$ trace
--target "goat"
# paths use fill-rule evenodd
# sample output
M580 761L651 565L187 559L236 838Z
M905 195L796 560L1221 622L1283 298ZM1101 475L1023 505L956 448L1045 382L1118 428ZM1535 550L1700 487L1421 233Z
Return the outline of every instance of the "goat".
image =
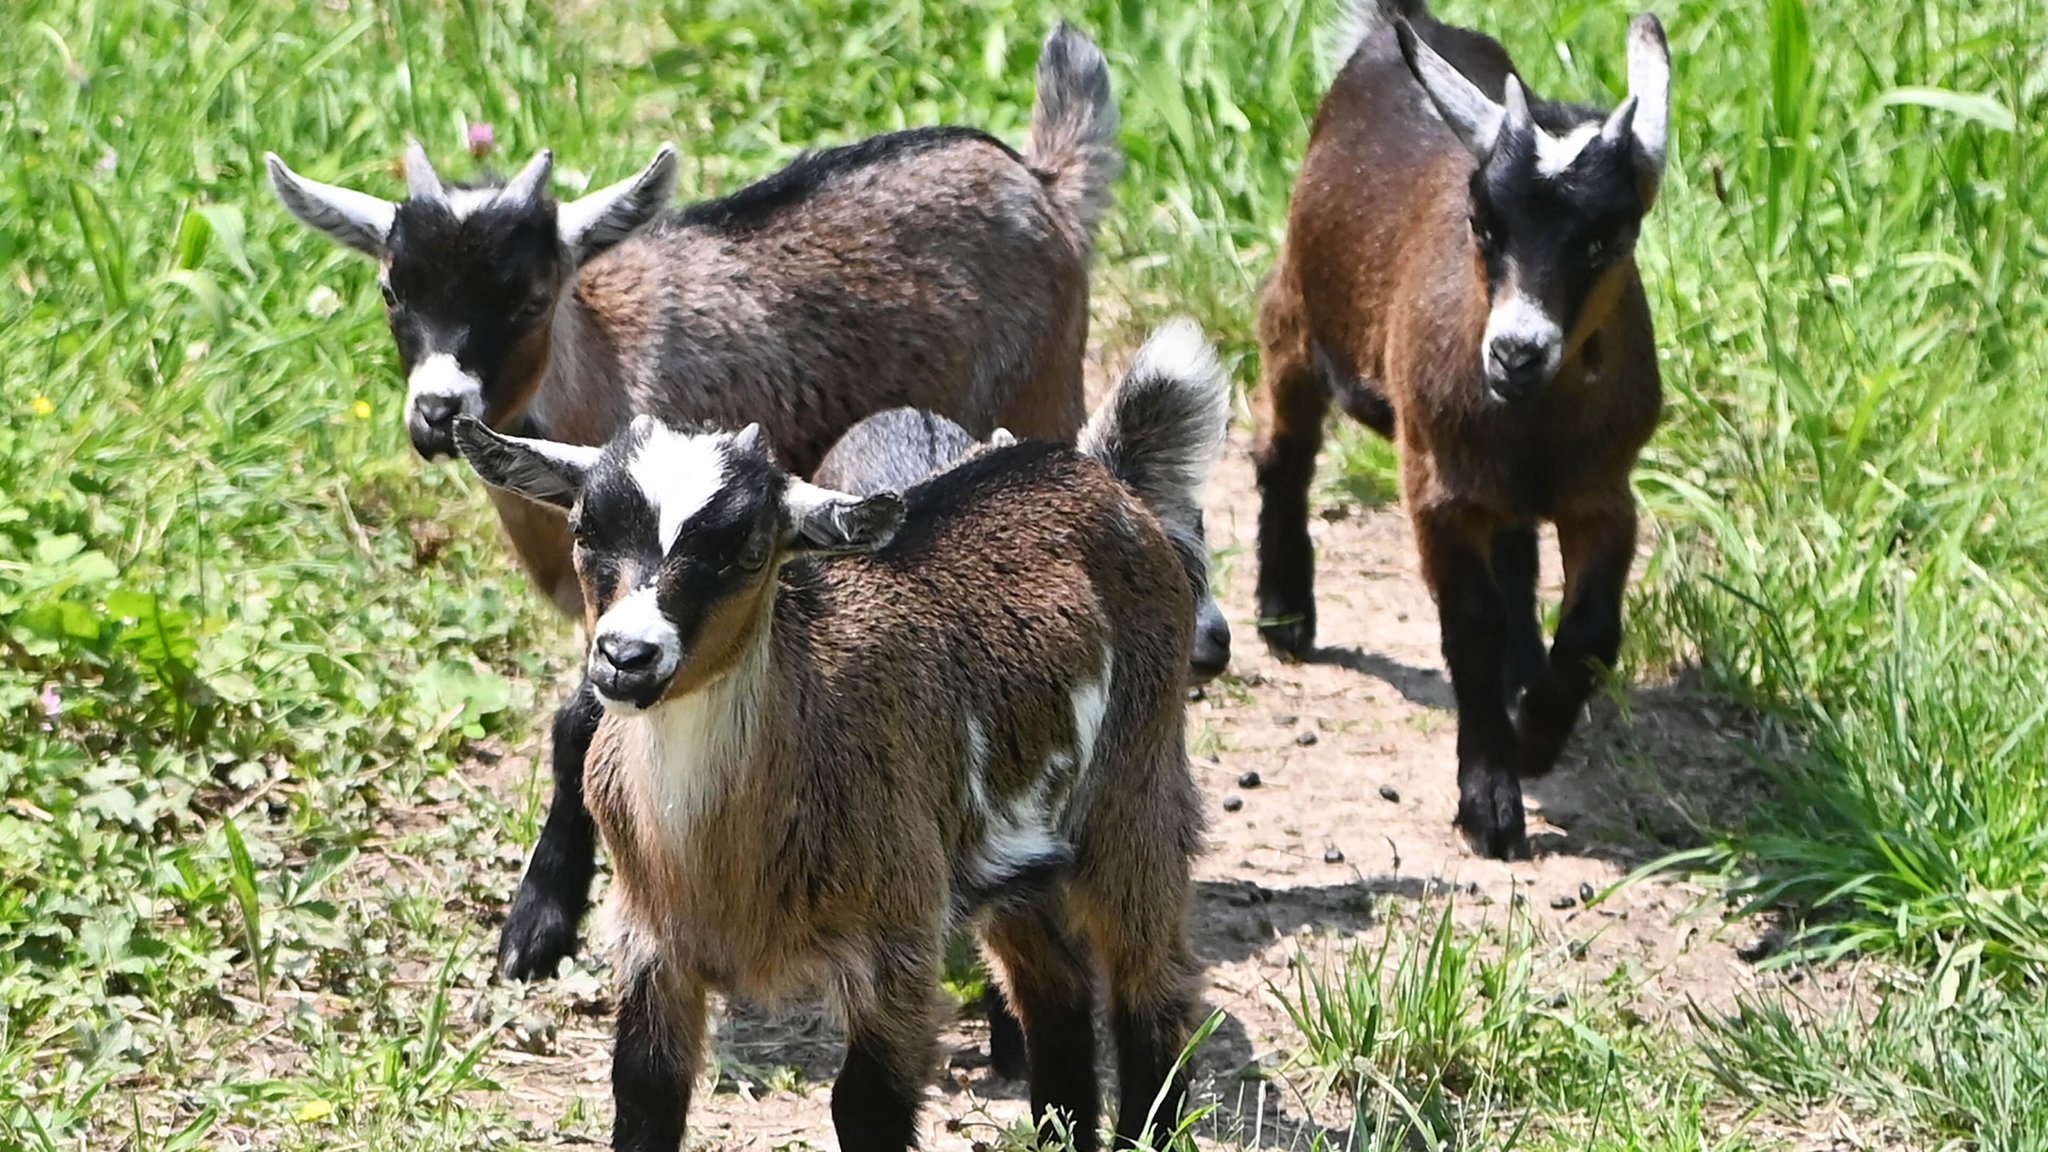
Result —
M852 428L829 450L811 479L818 485L864 496L886 490L902 490L989 447L1002 447L1016 440L1006 429L998 429L985 445L943 415L901 407L867 417ZM1176 536L1198 604L1189 680L1191 687L1208 683L1228 666L1231 648L1230 625L1210 592L1206 538L1199 508L1193 510L1189 530Z
M934 1059L936 980L948 924L976 919L1026 1031L1033 1117L1065 1113L1079 1149L1097 1143L1091 952L1106 975L1120 1071L1119 1139L1150 1138L1177 1115L1184 1090L1174 1069L1197 1003L1185 922L1202 820L1186 756L1181 695L1195 608L1172 537L1198 499L1224 435L1228 382L1194 325L1176 322L1156 335L1081 434L1081 451L1040 440L983 452L901 495L848 496L795 479L773 462L758 424L738 432L680 431L644 417L602 449L509 437L463 419L456 443L487 484L569 510L593 639L588 672L607 713L591 751L589 801L616 864L612 914L621 982L613 1067L615 1149L671 1151L680 1145L704 1030L706 990L764 996L822 984L847 1022L848 1052L831 1098L841 1148L908 1148Z
M1255 463L1261 503L1258 537L1260 633L1278 654L1298 659L1312 652L1315 624L1307 497L1328 399L1400 446L1403 488L1425 578L1439 609L1443 648L1458 704L1459 826L1480 852L1507 860L1528 855L1520 780L1550 771L1593 687L1596 666L1614 663L1621 638L1621 602L1638 529L1628 475L1660 417L1661 387L1650 314L1633 253L1640 225L1656 196L1665 164L1670 64L1663 28L1651 14L1634 18L1628 40L1629 97L1611 112L1530 98L1501 45L1481 34L1436 22L1418 0L1354 2L1345 63L1319 111L1294 194L1282 257L1264 296L1259 325L1263 362ZM1547 659L1536 607L1538 521L1556 524L1566 583L1562 617Z
M408 378L407 426L414 448L427 459L452 452L452 421L461 414L525 435L588 445L604 443L640 412L672 422L759 423L785 465L806 474L837 435L866 414L904 403L935 410L984 436L1000 423L1024 435L1070 440L1085 414L1081 377L1093 235L1120 163L1106 61L1088 39L1061 23L1044 42L1028 145L1022 156L979 130L914 128L811 154L736 194L670 214L678 161L665 146L639 175L562 205L548 194L553 156L545 150L510 181L446 187L416 142L406 151L407 199L397 203L303 178L266 156L276 195L306 226L376 258L391 328ZM582 802L583 761L599 708L582 684L554 719L552 807L501 934L500 970L517 979L547 977L573 951L594 868L594 833ZM492 490L502 527L535 585L571 618L582 613L568 531L559 513Z

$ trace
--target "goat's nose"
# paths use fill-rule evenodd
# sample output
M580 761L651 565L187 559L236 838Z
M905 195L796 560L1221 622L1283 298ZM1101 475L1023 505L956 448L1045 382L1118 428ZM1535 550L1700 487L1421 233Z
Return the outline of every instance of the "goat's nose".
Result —
M421 393L413 399L414 410L421 420L430 426L438 427L450 423L461 411L460 397L430 393Z
M1497 340L1490 346L1490 354L1501 374L1510 377L1518 377L1529 373L1540 366L1547 352L1546 346L1539 342L1515 340Z
M652 666L660 650L657 645L641 639L607 635L598 637L596 645L600 653L615 669L625 672L639 671Z

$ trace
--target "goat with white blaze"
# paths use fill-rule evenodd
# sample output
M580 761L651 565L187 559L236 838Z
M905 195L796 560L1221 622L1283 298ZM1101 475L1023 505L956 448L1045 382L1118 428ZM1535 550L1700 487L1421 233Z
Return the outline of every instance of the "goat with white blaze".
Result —
M1198 502L1227 422L1227 380L1196 328L1179 322L1155 335L1081 436L1084 451L1036 440L982 452L906 492L857 497L795 479L770 458L762 431L683 430L643 418L601 450L504 436L470 420L457 424L458 446L489 484L569 510L593 636L589 675L606 710L589 763L589 803L616 863L613 909L621 981L613 1071L616 1149L672 1151L681 1143L711 990L762 996L821 986L847 1021L848 1051L831 1102L842 1149L908 1148L935 1059L939 972L946 931L964 919L978 926L1026 1034L1033 1116L1064 1115L1081 1150L1096 1146L1093 990L1096 965L1105 977L1119 1070L1118 1139L1155 1138L1175 1121L1183 1095L1173 1067L1192 1030L1197 975L1185 928L1202 817L1185 753L1183 693L1195 606L1172 527Z
M602 445L641 413L675 424L760 425L773 452L799 475L808 472L837 437L865 415L903 404L933 410L984 437L1000 424L1022 435L1070 441L1086 415L1081 376L1093 238L1120 163L1107 63L1086 37L1060 24L1043 44L1029 138L1021 154L981 131L950 127L910 129L815 153L732 195L672 212L677 154L665 146L638 175L564 203L552 197L553 156L545 150L512 179L459 187L443 182L418 144L406 150L407 198L397 202L304 178L270 155L270 181L283 204L308 227L375 258L408 392L406 424L416 451L429 458L452 453L454 420L472 416L501 431L573 444ZM585 685L556 717L553 804L501 937L500 966L514 978L546 976L573 951L593 872L594 833L583 807L581 775L598 708ZM500 522L537 588L569 616L583 610L561 513L494 491Z
M1520 780L1552 769L1603 666L1614 663L1621 639L1621 602L1637 535L1629 472L1660 417L1661 389L1651 318L1633 250L1664 171L1670 83L1669 46L1655 16L1637 16L1628 32L1628 97L1610 112L1530 96L1504 50L1488 36L1435 21L1421 0L1351 0L1337 78L1319 110L1294 195L1283 253L1260 312L1263 371L1255 461L1261 495L1257 592L1262 636L1282 655L1308 656L1316 635L1307 498L1329 399L1399 445L1404 491L1458 704L1459 826L1486 855L1510 860L1528 854ZM1537 613L1537 525L1556 524L1566 585L1562 618L1547 654Z

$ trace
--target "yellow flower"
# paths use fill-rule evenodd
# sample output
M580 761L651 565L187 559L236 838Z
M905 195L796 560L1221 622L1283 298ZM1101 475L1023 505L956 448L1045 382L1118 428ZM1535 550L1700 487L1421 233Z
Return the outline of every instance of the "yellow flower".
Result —
M303 1123L314 1123L331 1118L334 1112L332 1104L324 1100L315 1099L307 1102L296 1111L296 1118Z
M31 399L30 406L36 416L48 416L54 412L54 403L47 395L37 394Z
M372 414L371 405L365 400L358 399L352 406L352 413L357 420L369 420Z

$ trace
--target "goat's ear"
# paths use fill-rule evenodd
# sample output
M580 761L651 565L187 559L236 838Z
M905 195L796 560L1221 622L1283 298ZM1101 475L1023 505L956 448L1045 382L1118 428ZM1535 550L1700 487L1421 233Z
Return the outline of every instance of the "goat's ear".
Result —
M374 256L382 257L395 215L395 204L368 194L307 179L296 174L274 153L265 153L265 161L273 191L282 204L299 222L339 243Z
M472 417L458 417L453 430L457 447L485 483L537 502L565 509L573 505L587 478L603 452L600 448L507 436L498 433Z
M1654 14L1642 13L1632 20L1628 41L1629 100L1635 104L1630 125L1639 191L1646 209L1655 200L1665 168L1670 107L1671 68L1668 41L1660 21Z
M664 144L647 167L635 176L560 206L557 219L560 237L575 267L597 256L658 217L669 206L674 194L678 168L677 154L673 145Z
M1504 116L1503 106L1488 97L1461 72L1426 43L1406 20L1397 20L1395 25L1399 46L1405 62L1441 117L1473 154L1482 161L1492 154Z
M792 478L785 493L784 503L789 529L786 551L792 555L844 554L872 552L888 544L901 524L906 510L901 496L887 491L863 498L823 488Z

